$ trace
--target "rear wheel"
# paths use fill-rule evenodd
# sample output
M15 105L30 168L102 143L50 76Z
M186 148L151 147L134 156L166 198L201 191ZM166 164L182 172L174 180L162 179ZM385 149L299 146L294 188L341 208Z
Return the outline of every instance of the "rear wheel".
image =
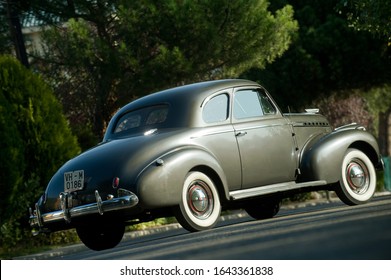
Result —
M359 150L355 149L348 149L343 160L341 168L341 178L335 190L339 198L345 203L349 205L355 205L364 203L371 199L376 189L376 172L373 164L366 154Z
M118 224L102 225L92 225L79 227L75 228L80 239L86 246L92 250L99 251L112 248L119 244L123 237L125 230L125 226L122 222Z
M281 203L281 199L277 198L268 198L270 199L266 199L254 201L251 202L244 208L247 213L253 218L259 220L271 218L273 217L279 212Z
M205 174L201 172L196 171L189 173L184 182L181 197L180 205L175 208L175 215L179 223L186 229L193 232L195 231L199 231L211 228L216 224L220 216L221 208L218 192L213 181Z

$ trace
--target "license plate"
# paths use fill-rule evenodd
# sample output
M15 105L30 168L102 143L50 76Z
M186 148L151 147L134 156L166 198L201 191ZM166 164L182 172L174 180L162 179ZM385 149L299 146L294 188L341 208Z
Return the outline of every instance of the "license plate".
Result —
M64 174L64 191L67 192L71 192L75 191L82 190L84 186L84 170L76 170L78 171L66 172Z

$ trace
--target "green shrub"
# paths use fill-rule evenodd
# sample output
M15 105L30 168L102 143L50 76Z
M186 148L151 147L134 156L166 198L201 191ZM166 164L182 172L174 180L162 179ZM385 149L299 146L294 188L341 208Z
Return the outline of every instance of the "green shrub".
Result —
M80 152L77 140L72 134L64 115L60 104L49 87L42 81L40 77L24 67L12 57L0 56L0 142L1 146L0 153L0 193L1 197L0 204L0 243L3 251L25 242L29 231L28 220L28 209L41 195L54 172L67 160Z

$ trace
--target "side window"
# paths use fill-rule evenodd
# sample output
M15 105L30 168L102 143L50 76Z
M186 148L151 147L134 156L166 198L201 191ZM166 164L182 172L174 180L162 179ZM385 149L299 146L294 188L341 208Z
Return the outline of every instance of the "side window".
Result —
M202 115L203 119L206 123L215 123L225 121L228 117L228 101L229 99L227 94L220 94L210 99L205 105L203 109Z
M256 90L241 90L235 93L234 102L233 114L236 119L252 118L270 114L276 114L276 109L270 101L265 92L260 91Z
M258 95L258 92L255 90L242 90L237 92L236 92L234 100L234 107L233 114L236 119L250 118L255 117L262 116L263 112Z
M276 109L264 91L260 91L262 92L259 92L260 96L260 101L262 105L263 112L267 115L276 114Z

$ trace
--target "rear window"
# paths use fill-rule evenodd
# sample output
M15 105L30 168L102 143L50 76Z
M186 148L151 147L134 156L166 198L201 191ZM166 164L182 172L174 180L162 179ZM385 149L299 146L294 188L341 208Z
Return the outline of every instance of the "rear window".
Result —
M155 106L147 107L129 112L123 115L118 121L116 125L114 130L114 134L123 133L127 132L128 133L139 132L137 131L153 128L157 128L163 125L166 121L169 109L167 105L161 105Z

